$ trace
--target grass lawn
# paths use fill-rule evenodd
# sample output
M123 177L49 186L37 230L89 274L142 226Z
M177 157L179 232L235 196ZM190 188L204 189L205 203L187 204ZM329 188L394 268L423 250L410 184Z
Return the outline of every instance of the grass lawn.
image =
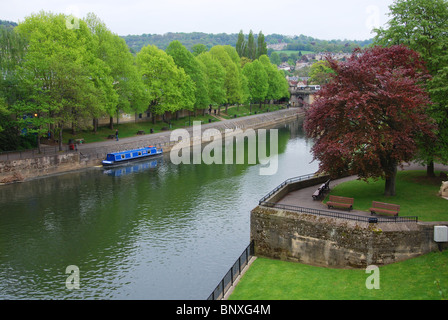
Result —
M157 121L156 125L151 122L138 122L118 124L114 123L114 129L112 130L105 126L98 127L96 134L91 129L78 131L74 136L69 128L63 131L63 143L67 144L69 139L78 139L83 138L85 143L106 141L109 135L115 135L115 130L119 129L119 138L123 138L136 136L138 131L143 131L148 135L153 128L154 133L161 132L163 127L168 127L169 125L162 121ZM225 119L232 119L236 116L241 117L257 114L268 112L276 111L286 107L283 105L277 105L263 104L261 110L258 104L254 104L252 107L252 114L248 105L238 106L229 106L226 114L225 111L225 107L221 107L221 117ZM203 115L205 116L200 115L188 117L184 117L177 120L173 119L171 121L171 130L188 127L189 125L193 125L193 121L201 121L204 123L209 123L210 118L212 122L221 121L209 114Z
M85 143L105 141L109 135L115 135L115 130L119 129L119 138L123 138L136 136L138 131L143 130L146 134L150 134L150 129L153 129L154 133L161 132L163 127L168 127L169 125L162 121L157 121L156 125L151 122L139 122L118 124L114 123L114 129L112 130L107 126L98 127L96 135L92 130L93 129L78 131L75 136L71 134L71 130L68 129L63 131L63 142L67 144L69 139L77 139L81 138L85 139ZM214 122L219 120L209 115L202 116L201 114L195 117L186 117L175 120L176 119L171 120L171 130L188 127L190 122L192 126L194 121L203 121L203 123L208 123L210 118Z
M334 269L317 267L296 263L263 258L257 258L239 282L229 300L439 300L448 298L448 251L430 253L426 255L389 265L379 267L379 289L367 289L366 282L371 274L362 269Z
M257 258L243 277L230 297L231 300L439 300L448 298L448 250L442 252L434 252L412 259L380 267L380 289L367 289L366 281L371 274L362 269L337 269L316 267L298 263L282 261L264 258ZM397 178L396 190L398 194L394 197L384 197L384 180L364 182L355 180L343 183L332 189L331 194L355 198L354 209L368 211L373 200L401 205L400 216L418 216L419 220L430 221L448 221L448 201L437 196L442 178L426 178L426 171L399 171Z
M376 181L370 180L366 182L356 180L343 183L332 189L330 194L354 198L354 209L358 210L369 211L372 201L376 201L396 204L400 205L400 216L418 216L419 221L448 221L448 201L438 196L437 194L440 188L442 179L438 177L440 172L436 172L436 178L430 178L426 177L426 171L399 171L397 176L396 187L396 196L392 197L387 197L383 195L385 182L381 180ZM324 201L328 201L328 194Z
M231 119L235 117L235 114L238 118L241 117L253 115L256 113L258 114L280 110L282 108L287 108L283 105L262 104L261 109L259 104L252 104L252 113L249 105L233 106L229 106L226 114L225 107L221 107L221 117L227 119Z

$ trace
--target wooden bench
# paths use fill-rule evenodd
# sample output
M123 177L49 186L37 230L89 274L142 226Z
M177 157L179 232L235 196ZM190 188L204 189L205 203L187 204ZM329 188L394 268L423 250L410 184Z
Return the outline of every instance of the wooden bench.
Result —
M372 203L372 207L369 209L372 215L375 214L381 214L397 216L400 210L400 205L385 203L374 201Z
M334 207L341 208L346 208L349 210L353 209L354 199L345 197L329 195L329 200L327 203L328 208L336 208Z
M316 190L312 196L313 198L313 200L317 200L321 198L324 194L326 192L330 190L329 186L330 180L330 179L323 184Z

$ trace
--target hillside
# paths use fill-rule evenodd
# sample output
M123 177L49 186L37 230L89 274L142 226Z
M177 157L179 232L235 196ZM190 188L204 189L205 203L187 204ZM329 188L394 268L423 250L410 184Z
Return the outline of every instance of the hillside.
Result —
M156 34L147 34L122 36L133 52L138 52L143 46L150 45L154 45L163 50L165 50L169 43L175 40L180 41L183 45L189 49L196 44L203 44L210 48L216 45L228 45L235 46L238 38L238 34L228 34L224 33L216 34L194 32L192 33L167 33L162 35ZM370 44L372 40L357 41L349 40L322 40L302 35L293 37L277 34L265 35L265 40L268 45L272 45L282 43L285 50L320 52L342 52L349 53L356 47L363 47ZM255 40L258 33L254 32Z
M186 33L180 32L174 33L170 32L162 35L158 34L149 34L121 36L126 42L133 53L139 52L143 46L150 45L154 45L163 50L165 50L170 43L175 40L180 41L189 51L196 44L203 44L210 48L217 45L228 45L235 46L238 38L238 33L230 34L224 33L214 34L199 32ZM268 47L279 44L283 50L297 51L324 52L340 52L349 53L356 47L363 47L372 43L371 39L362 41L350 40L322 40L302 35L298 36L288 36L277 34L264 35ZM14 28L18 23L4 20L0 20L0 27ZM259 32L254 32L255 41ZM275 49L271 49L267 52L270 54Z

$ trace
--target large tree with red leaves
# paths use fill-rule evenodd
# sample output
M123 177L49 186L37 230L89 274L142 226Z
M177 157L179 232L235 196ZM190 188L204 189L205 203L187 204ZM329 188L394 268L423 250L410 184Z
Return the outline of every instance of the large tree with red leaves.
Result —
M385 178L385 195L395 196L395 181L398 164L411 161L417 150L416 140L422 136L429 137L429 142L434 136L433 132L434 126L424 110L430 105L430 100L423 87L424 82L429 77L423 61L416 52L404 46L393 46L388 48L376 47L363 50L357 49L347 61L339 62L329 57L327 59L331 67L335 72L329 84L323 86L316 99L307 112L305 127L307 134L316 140L312 150L315 159L320 161L320 171L336 176L344 172L357 175L362 179Z

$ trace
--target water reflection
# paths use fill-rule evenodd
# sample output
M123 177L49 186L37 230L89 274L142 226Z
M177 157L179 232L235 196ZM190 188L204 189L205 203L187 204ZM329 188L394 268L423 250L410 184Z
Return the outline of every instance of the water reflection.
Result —
M108 169L104 169L103 173L107 175L112 176L118 177L124 175L140 172L150 169L154 169L157 165L158 161L163 161L159 159L160 160L154 160L142 162L141 161L137 163L133 164L127 164L129 165Z

